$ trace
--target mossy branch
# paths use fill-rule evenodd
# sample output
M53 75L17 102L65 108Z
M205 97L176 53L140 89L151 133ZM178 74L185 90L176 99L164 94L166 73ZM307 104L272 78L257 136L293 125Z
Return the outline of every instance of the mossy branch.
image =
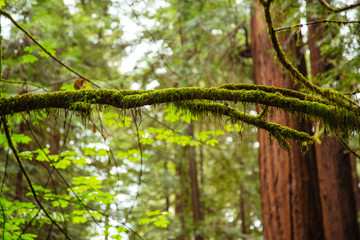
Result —
M197 100L211 100L203 103L209 105L214 104L209 101L225 101L261 104L267 106L279 108L291 113L305 115L319 120L325 124L332 130L339 130L347 132L360 129L360 110L349 111L344 108L310 100L319 100L315 98L306 99L307 95L299 95L301 99L294 97L288 97L281 94L282 91L285 95L287 92L286 88L273 93L274 89L261 87L259 86L260 89L254 90L232 90L221 88L184 88L157 90L114 90L98 89L92 90L62 91L38 94L24 94L16 96L0 98L0 116L3 116L20 112L27 112L40 109L55 108L71 109L75 111L79 111L86 115L90 114L91 104L110 105L119 108L127 109L141 107L147 105L170 104L182 101ZM296 93L290 91L288 95ZM262 91L267 90L268 92Z
M277 36L274 25L270 10L271 2L273 2L269 0L267 1L261 1L262 5L263 5L264 9L265 20L268 28L269 36L276 54L279 61L285 69L289 71L292 76L301 84L307 89L314 93L318 94L340 106L345 107L350 110L353 110L359 107L349 98L340 92L328 88L324 89L319 87L309 81L304 75L300 73L298 69L293 66L291 62L287 59L283 50L282 49Z

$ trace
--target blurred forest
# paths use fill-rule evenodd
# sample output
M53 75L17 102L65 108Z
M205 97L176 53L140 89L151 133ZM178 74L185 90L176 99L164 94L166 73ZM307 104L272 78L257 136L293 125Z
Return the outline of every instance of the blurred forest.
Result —
M359 213L360 201L358 177L360 173L356 156L360 151L359 145L360 111L358 106L360 70L360 9L355 1L301 1L195 0L1 0L1 83L0 113L1 121L0 150L0 239L197 239L359 239ZM124 94L133 94L133 102L115 105L101 102L102 89L123 90ZM209 90L210 97L185 98L189 86ZM5 102L38 95L37 108L23 102ZM170 94L169 101L157 100L155 94ZM247 99L240 100L230 97L248 91ZM59 97L55 108L44 96ZM212 114L204 113L201 103L214 108ZM256 89L254 84L276 87ZM268 121L280 124L269 126Z

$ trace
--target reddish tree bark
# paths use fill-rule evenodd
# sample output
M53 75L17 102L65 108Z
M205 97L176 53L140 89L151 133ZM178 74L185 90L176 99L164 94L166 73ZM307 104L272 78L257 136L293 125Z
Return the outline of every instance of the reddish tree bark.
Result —
M304 240L323 239L323 234L321 208L318 186L318 181L315 157L312 151L304 155L297 145L291 142L292 149L289 153L282 149L275 141L269 142L269 136L267 132L259 130L259 159L260 169L264 239L269 240L290 240L295 239ZM251 27L252 31L252 38L251 47L253 60L254 74L254 79L256 84L273 86L294 89L294 84L290 78L276 61L268 35L263 17L263 10L261 6L257 5L252 13ZM278 111L272 110L268 116L268 120L300 130L310 130L309 124L297 121L291 117ZM283 41L285 51L296 53L295 47L288 42Z
M323 140L321 145L317 144L315 146L318 171L324 230L326 239L332 240L341 239L360 239L359 232L359 227L357 221L357 217L359 197L359 190L357 185L358 181L355 172L356 169L354 156L350 154L346 154L343 144L333 137L328 137ZM323 38L324 27L321 25L311 25L308 29L308 41L310 53L311 69L311 73L313 77L320 73L326 72L328 65L321 54L320 48L318 44L319 40ZM311 12L308 16L308 21L314 21ZM312 0L307 0L308 5L313 6Z

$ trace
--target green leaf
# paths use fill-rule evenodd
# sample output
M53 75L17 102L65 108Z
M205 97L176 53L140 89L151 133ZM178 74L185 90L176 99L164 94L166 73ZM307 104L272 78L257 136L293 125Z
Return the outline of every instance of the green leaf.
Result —
M243 131L243 127L241 125L237 124L235 124L236 130L238 132L242 132Z
M42 45L49 54L54 57L56 56L56 51L54 50L54 46L48 43L46 43L42 44ZM49 57L49 56L46 52L42 51L38 53L40 54L38 55L45 57Z
M148 145L152 144L155 140L151 138L141 138L140 141L141 144Z
M36 50L40 49L40 47L36 45L32 45L34 46L28 46L24 47L24 51L30 53L32 53Z
M228 132L234 131L233 130L232 124L228 124L224 126L225 130Z
M0 8L1 8L6 5L5 0L0 0Z
M183 112L177 111L177 109L173 107L169 107L165 109L164 112L167 112L166 116L164 118L165 121L168 121L173 123L174 122L179 121L179 118L182 113Z
M220 142L217 141L219 140L214 139L211 139L207 140L205 144L207 145L211 145L213 147Z
M107 156L108 154L107 150L103 149L99 149L98 153L96 154L99 156Z
M130 127L131 125L131 120L132 122L131 118L127 117L125 117L116 124L121 128L126 127Z
M169 223L169 221L165 218L160 220L154 221L154 225L158 227L164 228L168 228L167 227Z
M150 218L143 218L139 219L138 223L139 225L148 224L152 221L151 220Z
M139 160L139 158L135 156L129 156L128 159L129 161L134 162L138 162Z
M111 238L117 240L121 240L123 237L119 234L115 235L112 235Z
M37 239L38 235L34 234L26 233L22 235L21 238L23 240L32 240Z
M197 137L197 139L202 141L206 141L208 137L208 133L206 132L200 132Z
M68 84L63 84L60 88L60 90L64 91L75 90L77 89L74 88L74 84L72 83Z
M85 185L85 186L93 188L98 189L102 188L102 185L100 185L102 182L102 180L96 179L99 177L95 176L81 176L77 177L73 177L73 184L76 185Z
M26 159L31 161L33 157L33 153L29 151L27 151L19 153L19 155L22 159Z
M59 169L66 169L71 163L71 156L69 160L69 158L65 158L59 161L52 165L55 165L53 166Z
M31 54L25 54L27 55L23 55L21 58L21 61L24 63L33 63L37 61L39 59Z
M82 149L84 150L84 155L87 156L94 156L96 154L95 147L91 148L86 148Z
M61 208L65 208L70 205L69 201L64 200L60 199L57 200L52 202L52 204L54 207L58 207L60 206Z
M73 158L73 163L81 167L83 165L87 164L87 162L85 158L75 158L74 160Z
M161 215L161 211L160 210L154 210L156 211L151 211L144 213L148 216L150 216Z
M73 218L73 222L77 224L79 224L87 222L87 218L83 216L74 216Z
M115 119L111 118L112 119L106 119L104 123L104 125L108 125L110 127L114 125L115 123L116 125L116 123Z

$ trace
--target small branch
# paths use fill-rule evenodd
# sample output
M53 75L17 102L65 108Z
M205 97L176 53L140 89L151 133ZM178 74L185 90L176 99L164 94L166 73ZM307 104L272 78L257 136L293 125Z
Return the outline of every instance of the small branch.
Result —
M35 190L28 174L27 173L25 168L21 160L18 155L18 153L14 145L13 144L9 131L5 118L6 117L2 117L1 120L5 133L6 138L9 146L12 151L19 166L27 181L35 200L40 208L41 208L49 220L63 233L66 238L67 239L71 239L65 231L50 215L44 207L40 201L37 196L36 190Z
M275 31L276 32L289 30L293 30L295 28L300 28L304 26L314 25L324 23L333 23L341 25L342 24L360 24L360 21L351 21L333 20L328 20L322 19L324 20L316 20L312 22L304 23L306 24L296 24L291 26L285 27L276 28Z
M79 73L70 67L68 66L51 53L40 43L26 30L7 12L2 9L0 9L0 15L2 15L9 19L9 20L27 36L37 45L50 57L59 64L76 75L77 76L84 79L93 85L98 88L100 88L99 86L89 79Z
M360 6L360 2L358 1L357 3L351 4L341 8L336 8L332 7L329 3L326 2L328 1L323 0L319 0L319 2L329 10L334 12L336 13L352 9L353 8Z

